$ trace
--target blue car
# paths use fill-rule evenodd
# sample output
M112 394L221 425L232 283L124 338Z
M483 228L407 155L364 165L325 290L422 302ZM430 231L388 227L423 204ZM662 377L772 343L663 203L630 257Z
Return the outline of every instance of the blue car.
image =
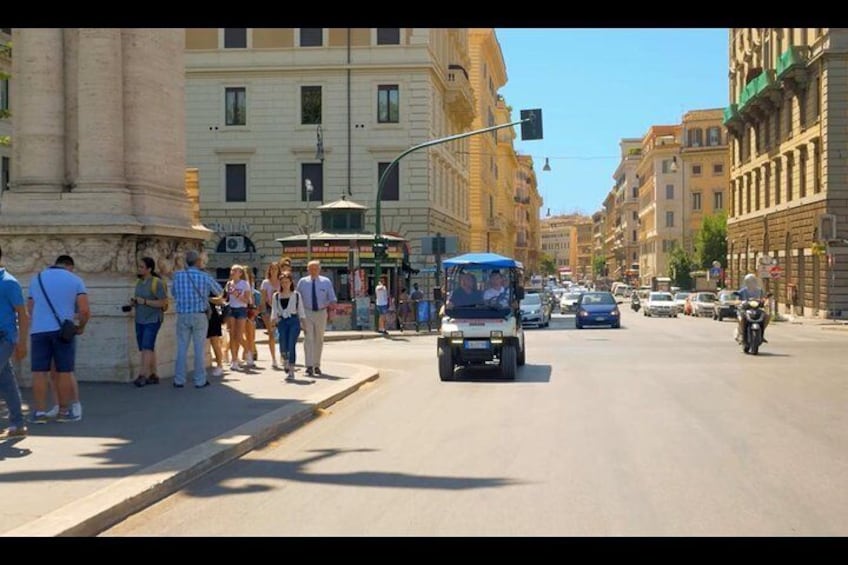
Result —
M577 314L575 320L576 329L582 329L587 326L609 326L613 328L620 328L620 319L621 315L615 297L609 292L587 292L582 295L577 303Z

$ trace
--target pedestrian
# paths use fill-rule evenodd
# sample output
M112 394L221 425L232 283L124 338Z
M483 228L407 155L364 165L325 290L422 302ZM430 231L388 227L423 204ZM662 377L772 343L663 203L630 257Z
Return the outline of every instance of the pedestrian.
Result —
M252 292L246 279L245 268L240 265L232 265L230 273L230 278L226 285L226 290L231 320L228 326L230 349L231 371L237 371L239 367L239 348L245 346L245 327L247 320L247 306L252 296Z
M272 359L272 366L275 370L279 368L277 361L275 346L275 339L277 332L272 322L272 311L273 297L280 289L280 264L277 262L271 262L266 270L265 277L261 284L260 288L262 301L261 306L262 317L268 337L270 354Z
M410 299L406 288L404 286L401 290L398 300L399 305L398 308L398 323L400 331L403 332L406 325L409 321L411 309L410 304Z
M326 325L329 320L328 311L328 306L337 302L336 296L332 282L329 278L320 275L320 260L311 260L307 266L308 276L301 278L298 283L296 289L304 300L305 304L305 317L300 321L304 331L304 347L306 360L307 376L322 375L320 367L324 336Z
M245 325L243 355L246 368L255 368L255 362L258 358L256 343L256 325L261 302L261 293L256 287L253 269L246 266L243 266L250 291L247 308L247 317Z
M424 299L424 293L419 289L419 285L417 282L413 284L413 290L410 295L410 299L412 304L412 312L415 322L416 331L420 330L419 329L419 318L418 314L420 302Z
M9 426L4 432L0 433L0 437L22 437L28 433L23 414L21 396L12 365L12 360L21 361L27 354L27 336L29 332L29 317L26 309L21 286L15 277L8 273L2 264L2 248L0 248L0 396L6 404L9 415Z
M166 285L155 271L155 260L149 257L142 257L138 265L138 281L135 288L135 293L131 301L135 309L135 326L137 342L141 357L141 366L139 374L134 381L135 387L142 387L148 384L159 384L159 378L156 374L157 364L155 353L156 338L161 327L168 304Z
M34 423L46 423L48 418L47 407L48 380L52 364L55 363L56 375L55 383L59 407L58 420L64 422L73 422L82 420L82 408L79 398L78 388L74 374L77 336L83 334L91 315L86 287L81 278L74 273L74 259L67 255L60 255L54 265L42 271L30 281L28 307L31 320L30 334L31 364L35 410L31 418ZM75 332L70 332L70 324L76 325Z
M386 316L388 312L389 300L389 295L387 285L387 278L384 276L379 279L379 282L375 289L375 303L379 314L378 323L378 328L377 332L386 335L388 334L386 327Z
M294 379L296 356L296 346L301 328L300 320L306 317L302 296L295 288L293 278L290 271L283 271L279 276L279 289L272 297L272 311L270 316L277 328L280 351L280 355L284 363L284 368L287 374L286 379L290 380Z
M177 354L173 384L173 388L184 388L186 380L189 341L193 343L194 359L194 371L193 379L195 388L203 388L210 384L206 377L205 364L206 346L211 303L209 301L210 294L219 297L224 293L220 285L203 270L205 259L200 253L194 250L188 250L185 255L186 268L174 273L172 281L172 295L176 304L177 320Z
M210 293L209 299L210 305L210 311L209 322L207 332L207 339L211 348L215 365L212 371L212 376L218 377L222 377L225 363L223 338L223 316L222 309L224 302L223 298Z

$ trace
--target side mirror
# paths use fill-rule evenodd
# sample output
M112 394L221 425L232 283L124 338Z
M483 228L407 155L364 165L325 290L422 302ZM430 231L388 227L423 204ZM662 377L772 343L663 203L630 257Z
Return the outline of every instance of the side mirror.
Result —
M524 299L525 295L524 288L523 286L517 286L515 294L515 298L520 301Z

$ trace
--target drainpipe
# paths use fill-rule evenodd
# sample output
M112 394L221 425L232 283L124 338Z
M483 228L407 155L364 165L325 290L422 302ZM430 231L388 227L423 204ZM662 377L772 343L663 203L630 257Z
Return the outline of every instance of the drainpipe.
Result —
M351 61L351 28L347 28L347 117L347 195L352 196L351 176L352 160L352 135L351 131L352 125L351 98L351 71L350 67Z

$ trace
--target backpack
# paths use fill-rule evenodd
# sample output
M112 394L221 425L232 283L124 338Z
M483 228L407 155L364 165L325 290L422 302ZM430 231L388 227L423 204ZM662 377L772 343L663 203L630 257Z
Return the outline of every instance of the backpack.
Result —
M151 290L154 296L158 296L157 295L158 284L161 284L161 279L158 277L152 277L152 281ZM169 302L167 299L167 292L166 290L165 302L161 309L163 313L168 311ZM141 284L144 281L142 280L137 281L137 286Z

